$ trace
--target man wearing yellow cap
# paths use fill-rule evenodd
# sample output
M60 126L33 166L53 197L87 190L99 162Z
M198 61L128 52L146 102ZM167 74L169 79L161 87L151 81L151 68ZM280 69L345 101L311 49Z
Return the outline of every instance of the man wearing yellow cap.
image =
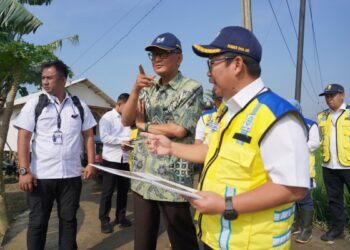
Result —
M323 176L326 189L328 195L328 199L330 214L330 228L325 234L321 236L321 239L325 241L332 241L335 239L344 238L344 227L346 219L343 202L344 184L345 184L350 192L350 106L346 105L344 97L345 99L344 87L338 84L329 84L319 96L325 96L325 100L329 108L323 111L318 114L318 122L322 137L321 146L323 165Z
M303 198L309 186L307 131L301 115L294 107L285 100L266 88L260 76L260 63L262 50L259 42L251 32L241 27L232 26L223 28L211 45L194 45L193 50L197 55L208 58L208 75L211 79L217 94L221 94L228 109L219 122L217 131L213 133L208 144L194 145L186 145L170 141L164 136L144 134L151 152L159 154L170 154L196 162L205 162L198 188L201 199L188 199L197 212L198 236L204 244L204 249L290 249L290 228L293 221L294 202Z

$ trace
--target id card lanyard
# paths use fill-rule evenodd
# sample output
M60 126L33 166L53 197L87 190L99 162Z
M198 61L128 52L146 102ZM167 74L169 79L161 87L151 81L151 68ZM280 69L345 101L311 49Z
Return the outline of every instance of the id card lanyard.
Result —
M61 121L62 123L61 117L61 113L66 103L66 100L69 98L66 98L63 103L61 108L59 112L58 110L55 103L54 104L55 110L56 108L57 116L57 130L53 133L52 138L53 144L57 145L61 145L63 142L63 134L61 130Z

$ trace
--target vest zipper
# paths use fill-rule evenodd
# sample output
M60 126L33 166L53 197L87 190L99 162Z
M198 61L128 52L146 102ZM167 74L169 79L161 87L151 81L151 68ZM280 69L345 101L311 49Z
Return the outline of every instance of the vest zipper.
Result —
M347 110L345 109L338 117L335 123L335 133L336 145L336 149L337 153L336 154L338 162L342 165L340 162L340 159L338 147L338 139L337 135L338 131L338 121L344 113ZM330 148L329 150L329 154L330 158L331 158ZM329 144L329 149L330 147L330 142ZM331 159L330 160L331 162Z
M264 88L260 90L258 94L251 99L245 106L234 115L223 130L221 134L218 146L213 156L208 162L206 166L203 170L200 176L199 191L201 191L203 186L203 181L206 174L209 168L217 157L222 144L223 136L228 128L229 128L233 120L250 105L250 103L262 94L265 94L271 91L269 89L265 92L261 93L265 88L264 86ZM198 217L198 236L201 240L202 232L201 223L203 214L200 213ZM224 118L224 115L227 113L228 109L226 109L223 113L221 117L222 118ZM221 121L221 118L219 122L218 125Z

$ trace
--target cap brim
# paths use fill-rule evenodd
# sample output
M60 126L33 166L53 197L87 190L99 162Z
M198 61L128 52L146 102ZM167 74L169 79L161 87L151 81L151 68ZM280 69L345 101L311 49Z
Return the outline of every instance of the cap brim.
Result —
M210 46L211 45L200 45L196 44L192 46L193 52L197 55L201 57L208 57L212 55L219 54L225 52L222 49Z
M326 91L328 92L324 92L320 94L318 95L320 96L324 96L328 94L332 94L343 93L342 91Z
M168 51L175 50L173 47L159 46L154 45L150 45L146 47L145 50L146 51L153 51L155 49L159 49ZM176 49L178 49L177 47Z

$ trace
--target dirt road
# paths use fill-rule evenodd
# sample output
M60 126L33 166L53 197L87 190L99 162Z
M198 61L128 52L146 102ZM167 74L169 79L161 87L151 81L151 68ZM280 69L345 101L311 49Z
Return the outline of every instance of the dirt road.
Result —
M122 229L117 226L114 229L114 233L110 234L102 234L100 231L100 223L98 219L98 212L100 192L100 186L91 181L84 183L78 215L78 234L77 238L79 249L102 250L112 250L116 249L127 250L133 249L133 227ZM28 212L24 212L18 216L12 224L10 229L4 239L2 249L7 250L19 250L26 249L26 229L28 221ZM316 229L313 232L313 238L310 244L305 245L293 244L292 249L297 250L335 249L340 250L344 249L349 249L350 244L350 240L340 240L331 245L321 241L320 238L321 232ZM53 210L51 217L48 232L48 238L46 244L46 250L58 249L57 243L58 241L58 220L56 210ZM159 235L157 249L162 250L171 249L167 235L163 223ZM128 219L133 221L132 204L131 194L129 194L129 200L127 214ZM111 212L114 214L114 210Z

